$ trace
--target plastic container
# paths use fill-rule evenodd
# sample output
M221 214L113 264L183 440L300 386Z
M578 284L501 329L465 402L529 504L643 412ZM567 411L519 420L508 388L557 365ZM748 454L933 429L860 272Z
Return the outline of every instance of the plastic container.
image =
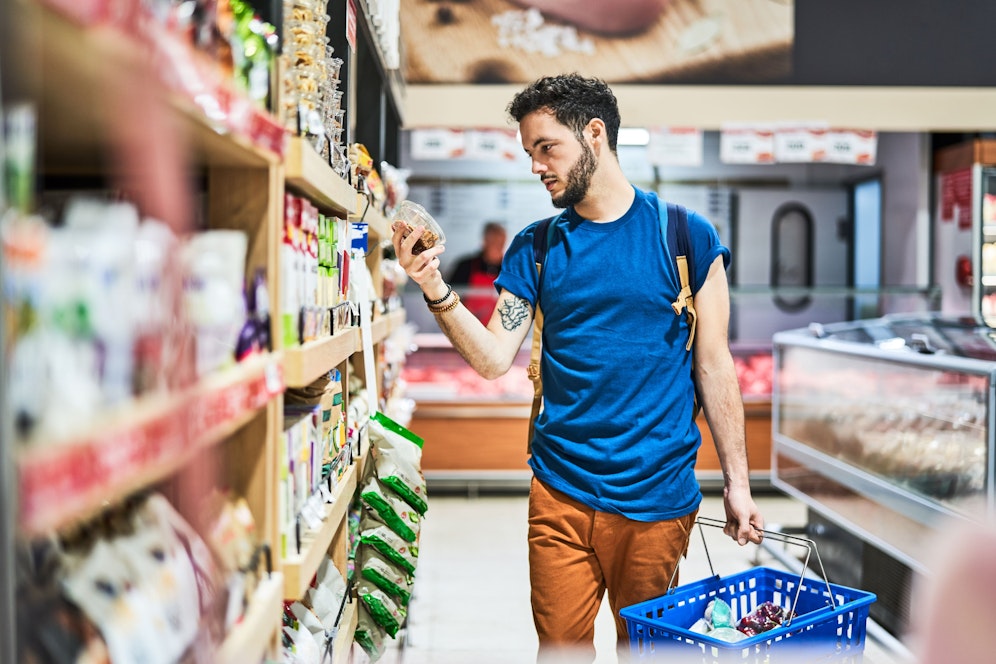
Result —
M433 246L445 244L445 234L439 225L423 206L406 199L397 207L392 220L404 222L413 231L415 227L424 226L427 230L413 248L412 253L417 255ZM403 237L407 237L410 231L406 231Z
M796 664L819 662L860 662L863 654L869 608L877 597L872 593L766 567L757 568L725 577L717 575L673 589L667 595L620 609L620 616L626 620L632 661L720 664L730 662L745 664L777 663ZM732 610L734 624L766 601L793 611L793 616L783 625L733 643L691 631L690 627L703 616L709 602L717 598L725 600ZM781 541L792 544L806 543L815 552L813 541L764 530L765 537L783 537ZM700 518L698 523L708 525L721 524Z

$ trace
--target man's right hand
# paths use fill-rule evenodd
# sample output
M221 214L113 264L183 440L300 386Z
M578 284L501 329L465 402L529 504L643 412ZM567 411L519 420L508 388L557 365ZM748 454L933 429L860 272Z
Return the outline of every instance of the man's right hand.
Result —
M401 222L395 222L392 226L393 233L392 240L399 263L409 277L421 287L426 297L430 299L437 299L444 296L447 289L439 269L440 262L438 257L445 249L444 245L434 246L416 255L412 253L412 249L424 231L424 227L418 226L405 238L406 223Z

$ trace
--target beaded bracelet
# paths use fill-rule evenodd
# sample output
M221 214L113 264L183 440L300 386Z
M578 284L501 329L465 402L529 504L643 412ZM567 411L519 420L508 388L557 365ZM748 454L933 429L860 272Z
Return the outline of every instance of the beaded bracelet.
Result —
M440 307L436 305L430 305L429 309L435 316L453 310L460 302L460 298L458 294L454 292L453 299L450 303Z
M452 292L452 286L447 285L447 290L443 297L435 300L430 300L423 292L423 297L425 301L430 307L441 304L448 299Z

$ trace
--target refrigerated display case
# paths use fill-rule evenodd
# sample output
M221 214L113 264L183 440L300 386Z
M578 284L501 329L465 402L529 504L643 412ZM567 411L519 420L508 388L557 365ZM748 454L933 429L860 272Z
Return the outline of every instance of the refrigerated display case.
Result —
M442 333L423 333L415 336L417 350L408 357L402 374L407 396L417 403L411 422L411 429L428 442L423 451L422 464L427 480L436 485L526 487L531 476L527 463L526 442L533 390L526 372L530 353L528 342L521 348L510 370L497 380L484 379L471 369ZM768 482L771 453L771 399L772 365L770 344L734 344L731 348L743 396L748 459L752 482L763 485ZM700 413L697 423L703 436L696 467L697 478L705 486L722 485L722 476L719 461L705 417Z
M996 331L972 317L957 318L934 315L896 316L782 332L774 336L773 444L772 483L806 505L915 572L929 573L926 543L952 521L989 519L994 512L994 387L996 383Z

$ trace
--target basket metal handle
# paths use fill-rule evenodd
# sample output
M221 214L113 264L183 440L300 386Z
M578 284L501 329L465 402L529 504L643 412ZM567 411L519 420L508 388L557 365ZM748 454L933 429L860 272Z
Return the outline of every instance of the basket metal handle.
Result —
M804 547L807 551L802 570L793 600L791 612L785 624L786 627L790 625L795 613L796 606L811 556L815 553L816 558L823 581L827 589L831 609L836 609L836 602L815 542L811 539L785 533L760 529L755 529L766 537L781 543ZM723 529L727 522L709 517L697 517L695 522L698 526L710 571L713 577L719 578L714 569L705 535L702 526L710 526ZM675 585L678 569L677 564L672 573L667 594L671 594L676 590ZM692 535L689 531L689 541Z

